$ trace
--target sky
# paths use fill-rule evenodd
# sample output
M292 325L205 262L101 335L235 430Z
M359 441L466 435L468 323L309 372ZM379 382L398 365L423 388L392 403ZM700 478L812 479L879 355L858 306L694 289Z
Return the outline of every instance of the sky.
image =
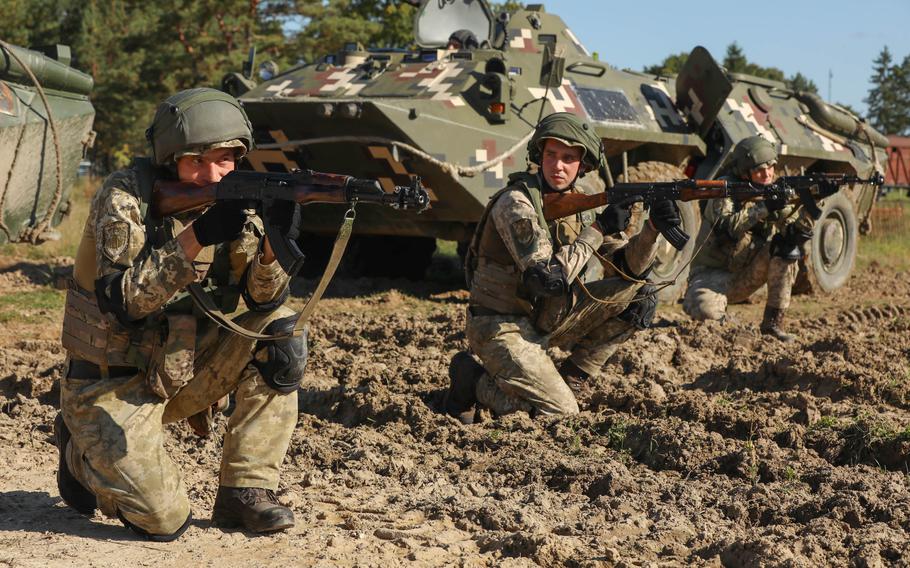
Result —
M864 114L868 108L863 100L867 95L874 61L886 44L897 63L910 54L910 0L746 0L675 0L536 0L543 3L547 12L560 15L589 51L598 52L600 59L616 67L640 71L645 66L660 63L667 55L689 51L698 44L706 47L718 61L722 60L729 44L735 41L740 45L749 61L764 66L781 68L787 76L800 72L815 82L822 97L828 100L828 75L831 71L831 100L847 104Z

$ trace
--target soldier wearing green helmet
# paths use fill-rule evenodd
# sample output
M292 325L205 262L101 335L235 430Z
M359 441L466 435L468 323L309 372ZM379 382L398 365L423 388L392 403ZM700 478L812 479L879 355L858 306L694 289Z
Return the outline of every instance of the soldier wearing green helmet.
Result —
M768 291L767 301L760 329L762 333L786 342L794 341L794 336L783 330L784 311L789 307L792 288L797 276L799 259L805 244L812 236L812 221L804 211L781 201L771 200L741 204L731 199L717 199L704 203L700 242L705 242L693 262L683 306L687 314L698 320L725 320L727 303L743 302L766 283ZM731 156L728 179L739 179L762 185L774 182L778 153L774 145L762 136L753 136L738 142Z
M612 204L599 213L590 211L551 222L545 221L541 197L548 192L582 192L580 179L587 176L596 179L606 165L601 140L590 125L572 113L554 113L541 120L528 145L529 169L509 176L509 185L491 198L478 225L466 257L466 272L470 293L466 330L470 351L456 353L449 370L451 382L445 405L447 413L471 424L478 403L499 415L521 410L533 415L579 412L577 394L590 389L589 376L599 372L609 356L637 330L650 325L656 303L645 281L656 254L657 231L653 223L679 224L679 212L671 200L652 207L651 219L637 236L626 236L632 202ZM558 369L546 352L553 345L571 352Z
M63 501L82 514L91 515L98 508L149 540L168 541L178 538L191 523L187 489L178 468L164 449L164 425L187 418L198 435L209 435L214 406L226 407L230 393L236 404L225 429L219 485L212 518L215 525L244 527L255 532L282 530L294 525L293 513L276 499L279 473L297 418L296 383L276 382L275 376L300 380L306 359L306 336L261 344L219 328L198 309L186 289L195 285L223 313L232 314L243 302L248 310L233 321L251 330L277 335L295 316L283 303L288 293L288 275L282 270L263 231L262 219L238 202L218 202L207 209L158 220L148 209L152 187L158 178L202 186L220 181L254 145L250 124L238 100L214 89L189 89L162 101L147 134L153 157L135 159L132 165L109 176L93 199L68 290L62 340L67 352L67 370L61 382L61 411L54 423L59 454L58 485ZM289 229L299 217L292 211L284 215Z

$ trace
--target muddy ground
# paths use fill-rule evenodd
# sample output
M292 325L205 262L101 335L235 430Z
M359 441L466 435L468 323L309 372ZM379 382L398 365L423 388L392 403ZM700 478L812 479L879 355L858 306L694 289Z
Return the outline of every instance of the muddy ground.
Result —
M71 261L65 258L39 263L17 258L0 258L0 296L36 291L52 297L44 306L3 313L0 347L0 565L15 566L335 566L457 565L472 566L627 566L676 565L743 566L898 565L910 563L910 274L876 266L855 273L848 285L831 296L796 299L792 327L801 337L792 347L759 336L760 303L732 307L736 323L694 325L676 308L661 310L657 327L640 333L613 356L578 416L534 419L519 414L466 427L439 413L450 356L466 346L463 329L466 294L452 280L418 285L404 281L352 280L338 282L312 323L312 357L300 396L299 422L284 467L279 495L294 510L298 525L287 533L259 537L209 527L208 519L216 490L222 417L212 439L196 439L185 424L170 427L169 448L189 481L195 522L178 542L166 544L139 542L115 520L83 517L62 505L55 484L57 457L51 433L64 354L58 343L60 293L47 291Z

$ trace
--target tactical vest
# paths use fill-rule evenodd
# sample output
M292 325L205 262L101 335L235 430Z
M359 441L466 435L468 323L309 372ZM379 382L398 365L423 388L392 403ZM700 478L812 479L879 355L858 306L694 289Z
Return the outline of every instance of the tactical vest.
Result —
M504 315L532 315L533 307L523 290L520 272L494 223L489 221L489 216L496 201L509 191L517 189L523 191L529 198L537 215L537 224L548 233L554 252L562 245L571 244L584 226L593 222L594 213L588 212L549 223L544 219L541 181L537 175L521 172L509 176L509 185L492 196L477 226L465 259L466 280L470 290L470 304Z
M196 320L202 316L186 292L182 291L169 301L159 312L148 316L134 328L126 327L111 314L102 313L96 300L95 285L98 269L94 228L87 220L77 252L73 277L68 283L62 337L62 344L73 358L85 360L98 365L102 370L115 366L127 366L148 369L152 360L157 359L158 350L179 348L185 353L187 345L191 352L196 333ZM156 220L147 212L157 172L148 158L136 158L131 166L136 172L138 182L140 211L146 227L146 246L159 246L178 233L182 226L179 220L172 218ZM229 284L230 261L225 247L219 247L213 257L205 258L205 253L211 250L204 248L197 261L212 262L204 288L225 314L233 312L239 303L240 291L238 286Z

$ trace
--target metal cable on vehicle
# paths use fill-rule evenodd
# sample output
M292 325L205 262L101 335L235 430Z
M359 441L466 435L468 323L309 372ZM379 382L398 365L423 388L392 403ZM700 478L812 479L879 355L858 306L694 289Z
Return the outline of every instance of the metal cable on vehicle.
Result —
M41 235L46 231L52 220L61 199L63 190L62 175L62 161L59 138L55 122L52 116L52 112L43 88L29 66L17 56L9 44L0 39L0 46L20 65L34 85L44 105L47 119L51 129L55 152L56 182L55 192L42 220L24 231L21 238L14 239L10 238L10 242L27 241L33 244L39 244ZM12 164L10 172L0 197L0 207L5 198L12 175ZM2 223L2 209L0 209L0 222L9 239L10 235L8 229ZM23 124L23 136L27 124ZM23 141L21 134L19 144ZM19 147L17 143L17 156Z
M333 136L293 140L257 145L258 150L280 149L286 147L336 143L382 144L396 147L427 161L443 170L453 178L462 177L470 177L494 167L510 157L521 148L526 146L535 131L531 130L528 134L503 153L482 163L472 166L465 166L438 159L414 146L406 143L383 137L363 136Z

